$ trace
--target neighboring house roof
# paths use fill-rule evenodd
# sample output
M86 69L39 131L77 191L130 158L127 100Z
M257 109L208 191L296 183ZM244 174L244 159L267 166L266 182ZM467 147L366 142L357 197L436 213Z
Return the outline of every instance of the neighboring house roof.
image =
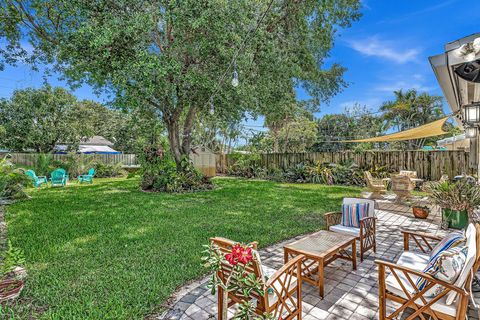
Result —
M455 135L457 136L450 137L443 139L437 141L437 145L439 146L443 146L443 145L451 143L456 142L462 141L466 139L465 134L461 134L459 135Z
M108 140L102 136L94 136L84 141L80 142L80 145L86 145L105 146L110 146L110 147L114 145L114 143Z
M113 144L112 142L101 136L94 136L84 141L80 142L78 149L78 152L83 153L106 153L110 154L115 153L122 153L117 151L112 148ZM59 144L55 146L55 151L60 152L67 152L69 148L69 144L62 143L64 144Z
M88 154L88 153L107 154L119 154L122 153L113 149L108 146L102 146L84 145L80 145L79 148L78 152Z

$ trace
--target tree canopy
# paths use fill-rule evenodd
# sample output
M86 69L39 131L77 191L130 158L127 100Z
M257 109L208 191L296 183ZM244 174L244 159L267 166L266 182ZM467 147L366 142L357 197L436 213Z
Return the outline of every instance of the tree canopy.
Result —
M139 108L147 105L156 109L167 130L171 152L180 171L182 158L190 153L194 120L209 113L211 102L215 105L216 118L231 121L242 119L247 113L264 114L294 101L293 89L300 87L311 97L310 104L317 105L339 92L346 85L342 78L344 68L337 64L324 65L338 28L345 28L359 18L360 0L309 0L300 2L271 0L247 1L212 0L208 1L136 0L106 1L72 0L5 0L0 6L0 37L7 41L8 46L0 51L0 63L14 63L19 60L52 65L55 70L62 73L74 86L85 82L100 90L107 90L115 96L116 104ZM229 85L233 69L238 72L240 85L236 88ZM22 43L27 38L34 51L25 50Z
M0 99L0 124L4 129L3 139L0 146L15 151L34 150L38 152L51 152L58 143L78 144L81 138L93 136L93 128L87 120L88 114L82 104L77 101L76 97L71 94L63 88L53 88L48 85L38 90L29 88L15 91L11 99Z
M382 115L374 114L365 107L357 104L347 109L344 113L338 114L332 114L326 115L317 120L318 130L317 141L312 149L316 151L333 151L355 149L369 149L373 148L373 144L355 144L338 142L341 141L373 137L385 133L385 125Z

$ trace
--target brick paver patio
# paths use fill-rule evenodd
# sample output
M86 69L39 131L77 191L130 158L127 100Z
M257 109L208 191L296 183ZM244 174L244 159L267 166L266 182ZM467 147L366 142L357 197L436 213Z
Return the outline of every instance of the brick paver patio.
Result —
M319 297L318 288L304 282L302 286L303 300L303 320L338 319L378 319L378 291L377 270L374 260L378 258L395 262L403 251L403 239L400 230L407 229L421 231L444 236L445 231L440 229L440 212L432 212L427 220L414 219L409 208L386 201L379 201L376 213L378 218L377 229L377 253L370 252L365 260L358 265L357 271L352 271L351 263L341 260L337 260L325 268L325 296L323 300ZM216 297L211 295L206 287L207 279L202 279L184 287L173 297L168 310L157 319L172 320L192 320L217 319ZM260 250L263 264L271 267L278 268L283 265L283 246L302 237L297 237ZM471 306L469 313L469 318L479 319L478 311ZM475 294L476 301L480 301L480 294Z

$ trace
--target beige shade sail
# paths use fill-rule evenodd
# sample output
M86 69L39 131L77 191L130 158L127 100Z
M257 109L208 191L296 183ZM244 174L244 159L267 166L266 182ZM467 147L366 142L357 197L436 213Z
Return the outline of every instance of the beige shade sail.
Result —
M451 117L449 116L443 118L421 126L416 128L410 129L403 131L382 136L364 139L341 141L339 142L388 142L397 141L418 139L436 136L445 134L449 132L443 130L444 125L446 121Z

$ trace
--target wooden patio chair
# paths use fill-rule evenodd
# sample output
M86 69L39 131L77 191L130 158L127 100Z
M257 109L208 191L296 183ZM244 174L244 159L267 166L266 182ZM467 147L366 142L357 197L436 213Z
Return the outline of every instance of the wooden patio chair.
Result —
M399 171L399 175L408 176L409 178L413 178L413 179L417 178L417 171L401 170Z
M400 314L408 308L413 309L413 313L401 319L407 320L420 319L425 320L429 316L433 319L464 320L466 317L472 280L472 276L479 268L480 230L479 225L470 224L466 232L468 252L466 262L457 280L452 284L437 279L423 272L429 260L428 252L433 249L433 242L441 240L440 238L419 232L402 231L404 238L404 251L396 263L379 260L375 261L378 266L379 296L379 320L399 318ZM426 292L437 284L444 290L433 298L426 296ZM426 286L421 290L417 289L415 282L420 276L426 280ZM410 239L414 241L422 253L410 252L409 243ZM394 306L387 309L386 300L397 302Z
M369 171L365 171L364 173L364 177L366 182L367 188L372 192L371 197L373 199L377 198L381 198L383 194L387 193L387 186L385 181L383 180L378 179L374 179Z
M361 219L359 228L349 227L343 226L341 223L342 212L329 212L324 214L324 218L326 223L326 229L330 231L347 234L355 236L360 243L360 260L363 261L365 252L371 249L376 253L376 228L375 205L375 201L370 199L350 198L343 198L343 204L369 203L369 208L368 217Z
M414 184L409 176L405 175L392 175L391 179L391 183L392 185L391 190L396 196L396 202L400 202L411 197L412 193L412 192L415 188L415 184Z
M262 316L266 313L271 313L275 319L282 319L286 320L295 319L302 320L302 305L301 282L297 279L301 279L301 263L304 256L300 255L289 261L277 271L262 265L258 258L253 260L253 264L248 269L248 273L254 273L257 279L264 279L263 290L266 294L263 296L253 293L251 297L245 297L239 292L228 292L228 307L240 303L246 299L256 299L256 305L255 313ZM215 237L209 240L220 249L224 254L231 253L231 249L235 242L228 239ZM217 274L220 280L225 281L231 273L231 266L226 262ZM223 289L218 286L218 320L228 320L222 318L223 312ZM257 250L257 243L253 242L253 249ZM266 275L270 275L266 280Z

